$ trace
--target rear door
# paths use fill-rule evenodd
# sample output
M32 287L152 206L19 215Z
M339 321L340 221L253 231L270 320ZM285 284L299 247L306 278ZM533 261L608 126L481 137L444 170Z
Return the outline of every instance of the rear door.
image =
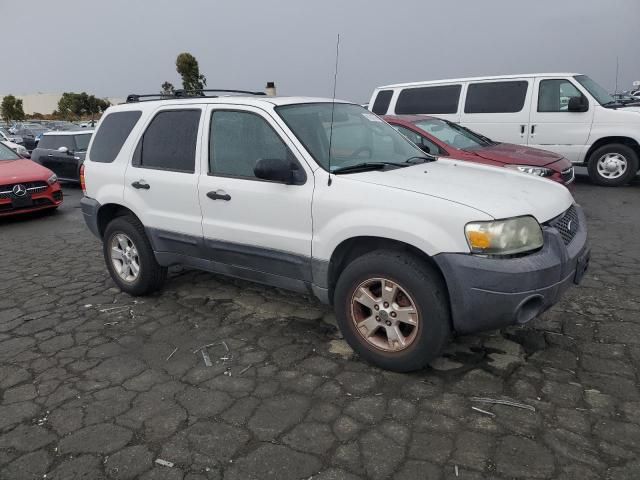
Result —
M590 102L579 84L567 78L537 78L535 82L535 95L532 104L530 120L529 145L556 152L563 155L572 162L580 162L581 156L589 137L594 114L594 105ZM568 108L569 100L574 97L581 97L589 105L586 112L570 112Z
M156 251L198 256L202 236L201 213L198 195L199 144L198 139L201 134L202 110L200 106L190 106L171 105L157 110L152 114L140 132L134 151L132 160L125 173L124 192L124 200L140 218L152 240L153 246Z
M78 166L77 159L75 159L75 151L76 147L73 135L56 135L55 138L56 139L55 148L51 150L48 156L51 160L53 166L52 170L57 174L59 178L66 180L74 180L78 179ZM63 152L58 150L62 147L66 148L67 150Z
M291 287L290 281L311 282L311 251L312 229L311 204L314 185L313 174L291 141L269 113L251 106L212 106L208 112L203 156L199 192L203 215L202 225L206 250L210 259L234 268L234 274L267 283ZM292 185L259 179L254 174L255 163L262 158L286 159L304 171L304 183Z
M509 79L474 81L467 85L466 96L460 121L462 125L495 141L518 144L527 144L529 125L529 108L533 87L531 78L511 78Z

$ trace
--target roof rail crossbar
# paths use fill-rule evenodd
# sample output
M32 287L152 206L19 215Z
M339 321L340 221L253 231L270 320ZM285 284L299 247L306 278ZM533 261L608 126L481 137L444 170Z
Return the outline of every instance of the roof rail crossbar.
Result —
M233 93L237 94L263 96L266 95L264 92L256 91L237 90L229 89L206 89L188 90L180 89L170 93L142 94L131 94L127 96L126 103L137 103L143 101L166 100L188 98L196 98L200 97L209 98L216 98L219 96L214 94L207 95L207 93Z

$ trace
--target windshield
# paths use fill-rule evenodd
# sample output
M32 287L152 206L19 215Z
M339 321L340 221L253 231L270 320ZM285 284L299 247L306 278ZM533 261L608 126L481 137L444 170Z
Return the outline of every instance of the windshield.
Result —
M333 131L331 141L331 158L329 163L329 140L331 128L332 104L327 102L289 105L277 107L277 112L321 167L327 170L330 163L332 172L347 167L364 163L375 163L382 162L408 166L407 161L419 157L426 157L422 151L380 118L359 105L336 103L333 115Z
M0 161L13 160L17 160L21 158L22 158L11 149L3 144L4 143L0 143Z
M76 150L79 151L87 151L88 146L91 138L91 134L84 134L75 136Z
M456 124L440 119L433 118L418 121L414 124L436 138L450 146L461 150L480 148L489 145L489 142L482 137L467 129Z
M602 105L603 105L615 102L614 98L602 87L587 76L585 75L580 75L573 77Z

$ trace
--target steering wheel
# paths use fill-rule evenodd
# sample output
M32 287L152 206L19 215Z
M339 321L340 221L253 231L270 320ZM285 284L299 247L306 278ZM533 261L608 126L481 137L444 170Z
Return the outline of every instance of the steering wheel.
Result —
M353 159L357 158L360 154L364 152L368 152L369 154L369 158L373 157L372 156L372 150L371 148L367 146L363 146L354 151L348 158Z

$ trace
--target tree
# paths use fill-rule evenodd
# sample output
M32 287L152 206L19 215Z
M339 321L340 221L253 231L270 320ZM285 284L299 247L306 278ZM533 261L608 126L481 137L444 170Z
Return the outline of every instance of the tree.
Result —
M176 67L177 71L182 77L183 88L186 90L202 90L206 85L206 77L200 73L198 63L195 57L189 53L185 52L180 54L179 54L176 60Z
M61 97L58 103L58 113L63 119L67 120L71 120L75 115L74 110L75 98L76 94L72 92L64 92Z
M175 89L172 83L165 81L161 86L161 95L164 96L173 96Z
M92 121L97 114L105 111L111 105L108 101L98 98L93 95L89 95L85 92L78 93L70 92L64 92L58 103L58 112L61 117L68 120L76 118L80 118L86 115L91 115Z
M25 116L23 108L23 101L19 99L12 95L8 95L4 97L0 106L0 114L7 123L13 120L23 120Z

